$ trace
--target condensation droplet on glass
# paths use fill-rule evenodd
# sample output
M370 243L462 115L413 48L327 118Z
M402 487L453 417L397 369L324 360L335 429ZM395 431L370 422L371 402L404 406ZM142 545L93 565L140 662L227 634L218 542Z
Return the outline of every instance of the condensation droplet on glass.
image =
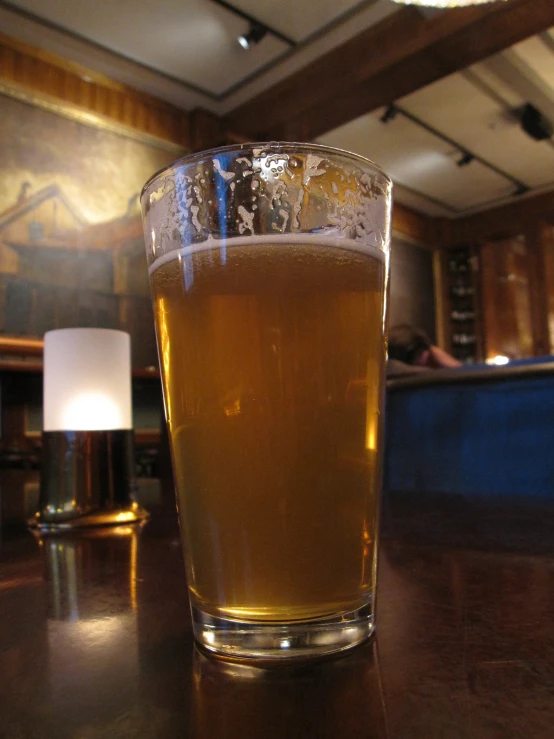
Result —
M260 185L259 180L255 179L251 181L251 188L254 190L258 189Z

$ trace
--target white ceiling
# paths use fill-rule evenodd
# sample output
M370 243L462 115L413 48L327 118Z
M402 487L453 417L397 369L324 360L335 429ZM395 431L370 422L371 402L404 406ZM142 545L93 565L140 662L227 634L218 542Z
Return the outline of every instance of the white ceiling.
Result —
M539 36L530 38L514 46L513 49L550 87L554 89L554 64L552 60L552 55L554 51L554 30L552 29Z
M389 0L234 0L220 4L217 0L59 0L11 0L0 7L0 26L3 32L67 57L101 71L98 65L107 66L114 78L144 90L143 71L148 75L158 75L158 96L188 108L200 105L222 114L239 104L244 98L233 96L234 92L247 92L246 99L315 58L399 9ZM251 17L270 28L260 43L246 51L238 44L237 37L249 31ZM131 70L125 61L143 65L143 70L135 71L135 79L129 80Z
M247 21L226 9L206 0L143 0L139 3L135 0L94 0L74 0L70 3L65 0L15 0L14 4L42 17L88 40L93 41L115 52L218 96L264 65L272 61L289 48L288 44L270 34L248 52L244 51L237 42L237 37L248 31L249 25Z
M458 211L471 209L484 201L507 196L514 188L501 177L477 162L462 168L455 164L460 155L457 149L439 139L420 126L401 116L385 124L380 121L384 108L360 118L327 134L319 139L321 143L352 150L377 162L398 183L423 196L422 206L427 198L434 206L433 213L437 213L437 205L441 215L455 215Z
M367 114L320 137L319 142L355 151L374 160L388 172L396 183L396 199L427 214L453 217L469 213L512 200L519 181L534 193L554 189L554 142L550 140L539 142L532 139L521 128L515 110L529 101L554 120L554 43L550 43L551 32L530 39L465 71L452 75L394 102L419 122L414 122L401 113L385 124L381 120L386 108ZM461 168L456 164L466 150L478 158ZM426 129L431 126L439 135ZM443 141L441 135L452 141Z
M298 42L303 41L346 14L367 4L356 0L305 0L234 0L233 5L258 19L263 23L272 28L277 30Z
M53 0L12 0L0 3L0 29L6 34L69 59L187 109L199 106L223 115L345 41L399 10L391 0L199 0ZM378 162L395 179L397 200L429 215L455 217L510 200L519 182L533 193L554 188L554 143L533 141L521 129L513 110L530 101L554 122L554 30L549 30L483 62L394 102L417 122L402 114L385 124L380 121L384 108L364 116L322 136L320 141L358 152ZM273 30L255 47L245 53L236 38L248 29L251 15ZM484 160L457 167L462 151L469 151Z

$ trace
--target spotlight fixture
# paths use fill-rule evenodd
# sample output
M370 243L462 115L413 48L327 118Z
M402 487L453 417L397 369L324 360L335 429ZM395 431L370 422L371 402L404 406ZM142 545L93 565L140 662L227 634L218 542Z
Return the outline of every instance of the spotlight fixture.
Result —
M457 162L457 166L459 167L463 167L468 165L474 160L474 156L471 154L467 152L465 152Z
M380 121L385 124L392 120L396 117L399 112L398 108L394 104L390 104L385 111L381 117Z
M522 129L532 138L537 141L541 141L552 138L554 132L554 127L552 122L547 118L535 107L527 102L520 111L520 118Z
M240 45L244 50L248 50L259 43L267 34L267 29L262 25L257 23L251 22L248 33L240 35L237 40Z

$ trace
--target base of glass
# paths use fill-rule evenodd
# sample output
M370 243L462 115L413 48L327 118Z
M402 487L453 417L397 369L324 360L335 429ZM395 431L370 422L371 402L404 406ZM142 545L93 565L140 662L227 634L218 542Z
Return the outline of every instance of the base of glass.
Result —
M280 623L246 622L207 615L196 607L192 606L192 614L194 637L201 647L211 652L231 658L282 663L295 660L303 660L335 654L348 650L372 637L375 628L373 608L374 604L370 603L354 611L315 621Z

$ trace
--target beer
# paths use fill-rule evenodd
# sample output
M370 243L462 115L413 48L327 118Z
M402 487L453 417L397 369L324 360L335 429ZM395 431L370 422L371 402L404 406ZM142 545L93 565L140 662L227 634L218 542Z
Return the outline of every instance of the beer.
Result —
M262 236L205 242L159 258L150 269L162 377L192 605L213 616L256 622L294 622L350 612L372 602L375 586L375 555L380 476L379 434L385 352L384 335L385 260L381 250L343 239L305 234L296 236Z

